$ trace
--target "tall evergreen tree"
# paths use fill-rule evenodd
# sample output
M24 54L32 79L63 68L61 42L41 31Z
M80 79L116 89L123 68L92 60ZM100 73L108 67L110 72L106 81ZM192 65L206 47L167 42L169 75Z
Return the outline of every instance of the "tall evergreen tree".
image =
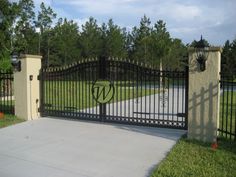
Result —
M229 40L227 40L224 45L221 57L221 70L224 72L228 71L230 66L230 61L231 49L231 45Z
M51 47L51 52L49 65L54 65L52 66L59 65L66 65L71 63L80 59L81 51L81 50L78 46L79 35L78 32L78 25L72 21L68 21L67 19L61 20L63 19L59 19L56 25L53 30L53 33Z
M125 48L126 41L125 36L125 31L126 30L122 29L113 23L112 19L110 19L107 25L103 24L102 31L103 29L103 40L104 48L103 50L105 55L109 57L114 57L123 58L127 57L127 52Z
M182 42L180 39L172 39L170 43L169 44L169 48L168 52L165 57L163 63L165 69L176 70L184 70L186 65L186 58L183 57L187 56L187 48Z
M221 68L222 72L228 73L232 75L232 76L236 76L236 38L235 40L233 40L231 44L229 40L228 39L225 43L223 49L221 60Z
M132 58L136 60L139 60L143 62L148 62L149 59L150 61L151 55L150 49L151 39L151 33L152 29L150 25L151 25L151 22L149 18L144 15L143 19L142 17L141 19L139 28L135 27L133 29L132 33L133 53Z
M50 54L52 39L52 33L53 33L51 29L53 21L56 17L56 13L50 8L52 7L46 7L44 3L42 2L40 6L40 10L38 13L37 21L35 21L35 23L36 27L40 28L40 39L38 40L43 41L39 43L40 47L39 48L41 55L42 53L43 59L43 66L45 67L49 66L50 62Z
M79 44L81 48L82 52L82 57L87 58L93 58L97 57L101 55L103 51L103 37L101 29L97 24L97 22L94 18L90 17L88 21L84 24L86 25L82 25L82 30L79 41Z
M0 70L9 70L11 69L10 58L10 54L12 50L12 36L13 30L12 32L13 27L13 23L16 17L16 10L17 4L13 2L13 3L8 2L10 1L4 0L0 0Z
M51 7L46 7L44 3L42 2L40 6L40 11L38 13L37 21L35 21L36 26L40 28L41 34L43 34L45 30L46 31L51 29L51 24L52 26L53 21L56 17L57 16L55 12L53 11Z
M166 65L169 63L165 60L167 59L167 55L169 54L171 41L170 35L166 28L166 25L161 19L154 24L154 26L151 37L152 39L151 46L152 44L152 63L155 64L159 64L160 62L164 65Z
M20 0L18 4L18 15L16 19L16 26L14 32L15 35L14 40L14 46L15 50L26 53L35 53L35 52L37 49L36 35L34 29L34 25L33 23L35 19L34 7L34 3L33 0Z

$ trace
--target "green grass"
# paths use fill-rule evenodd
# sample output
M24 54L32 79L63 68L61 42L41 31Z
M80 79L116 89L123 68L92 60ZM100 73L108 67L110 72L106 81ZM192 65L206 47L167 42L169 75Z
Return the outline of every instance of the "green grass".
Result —
M221 95L220 108L220 115L219 128L222 130L226 131L230 133L231 132L232 134L236 134L235 130L236 112L236 92L228 91L230 92L225 91L224 94ZM229 137L229 135L226 135L224 132L222 135L222 133L219 135L226 137L226 136Z
M0 119L0 128L6 127L12 125L23 122L25 120L20 119L13 115L10 115L6 114L5 113L4 118Z
M54 105L50 108L50 106L46 109L54 109L55 109L56 106L58 109L63 109L66 107L71 107L78 110L96 106L98 105L94 99L93 98L91 88L92 90L92 82L80 81L51 81L49 82L45 82L44 89L44 103L48 104L49 105ZM113 99L108 103L116 102L120 101L134 98L139 97L146 95L155 94L159 92L157 89L141 88L137 89L132 87L132 83L116 82L114 83L115 91Z
M211 144L198 141L194 140L190 140L183 138L178 141L178 142L167 156L155 169L151 175L151 177L187 177L191 176L196 177L232 177L236 175L236 143L225 139L220 139L218 143L218 149L214 150L211 148Z

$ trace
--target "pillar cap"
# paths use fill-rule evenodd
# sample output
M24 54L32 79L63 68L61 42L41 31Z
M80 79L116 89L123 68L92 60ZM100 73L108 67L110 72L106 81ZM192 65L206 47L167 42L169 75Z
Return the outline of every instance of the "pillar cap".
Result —
M208 51L211 52L218 52L216 51L222 52L223 51L222 47L216 46L213 46L209 47ZM195 52L195 48L193 47L189 47L188 50L190 52Z
M35 59L42 59L42 56L40 55L35 55L25 54L21 54L19 58L20 59L24 59L28 58Z

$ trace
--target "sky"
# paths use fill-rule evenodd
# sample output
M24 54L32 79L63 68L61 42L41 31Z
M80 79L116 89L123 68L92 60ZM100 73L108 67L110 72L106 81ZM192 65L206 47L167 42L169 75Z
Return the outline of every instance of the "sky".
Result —
M117 24L122 27L126 27L129 31L133 26L138 26L141 18L145 15L150 18L152 24L159 20L164 20L168 30L173 38L179 38L185 43L191 43L194 39L199 41L201 34L212 45L223 45L228 38L231 41L236 38L236 0L42 0L34 0L36 7L36 11L39 9L40 2L44 2L46 5L50 5L57 14L57 17L66 17L77 22L80 25L85 23L91 15L93 17L101 24L108 21L111 17L116 25Z

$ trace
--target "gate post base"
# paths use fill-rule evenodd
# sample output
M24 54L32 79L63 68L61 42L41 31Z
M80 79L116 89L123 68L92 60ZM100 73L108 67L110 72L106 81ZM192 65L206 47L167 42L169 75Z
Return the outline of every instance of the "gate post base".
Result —
M39 91L39 82L38 78L39 72L41 68L41 58L43 57L36 55L22 55L20 56L21 64L21 71L19 72L15 72L14 75L14 86L15 108L15 115L20 118L26 120L31 120L36 119L40 117L38 110L40 104L39 102L40 98Z

